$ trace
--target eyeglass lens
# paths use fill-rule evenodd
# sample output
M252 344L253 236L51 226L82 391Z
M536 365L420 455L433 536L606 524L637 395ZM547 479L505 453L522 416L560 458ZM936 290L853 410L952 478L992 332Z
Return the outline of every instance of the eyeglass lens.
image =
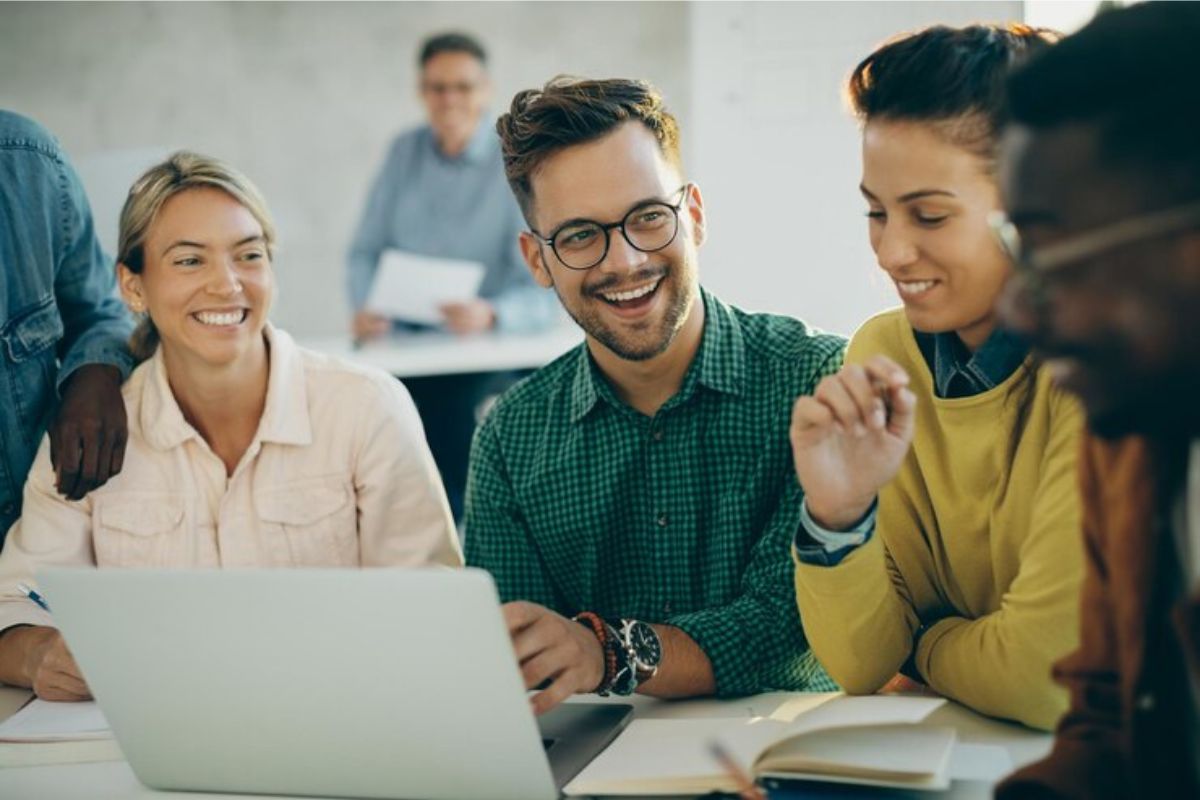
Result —
M653 252L668 246L676 235L678 220L675 208L664 203L653 203L633 209L618 226L631 246L643 252ZM562 228L554 235L553 244L556 253L566 266L578 269L586 269L602 261L606 254L609 244L609 231L598 223L585 221Z

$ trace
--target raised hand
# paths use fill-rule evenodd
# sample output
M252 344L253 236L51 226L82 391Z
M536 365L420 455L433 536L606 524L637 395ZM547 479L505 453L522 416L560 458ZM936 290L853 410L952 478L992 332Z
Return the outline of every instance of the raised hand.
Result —
M847 530L865 515L881 487L895 474L912 440L916 397L907 387L909 378L902 368L884 356L876 356L863 365L847 365L835 375L823 379L812 396L801 396L794 405L790 435L797 478L804 490L809 513L818 524L831 530Z

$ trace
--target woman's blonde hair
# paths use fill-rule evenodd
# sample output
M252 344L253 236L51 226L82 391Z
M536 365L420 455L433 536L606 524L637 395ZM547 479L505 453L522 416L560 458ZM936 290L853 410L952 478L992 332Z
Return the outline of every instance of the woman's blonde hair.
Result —
M231 166L217 159L192 152L180 151L147 170L131 187L120 215L117 261L135 274L141 274L144 267L144 244L150 228L165 202L176 194L196 188L214 188L225 192L246 208L261 226L269 257L273 257L276 239L274 223L260 192L248 178ZM130 347L137 362L152 356L159 342L158 333L148 313L142 317L130 340Z

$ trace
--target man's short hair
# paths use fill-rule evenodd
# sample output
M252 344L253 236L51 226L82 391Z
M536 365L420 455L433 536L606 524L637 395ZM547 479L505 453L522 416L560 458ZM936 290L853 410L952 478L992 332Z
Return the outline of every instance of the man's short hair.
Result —
M531 177L547 158L565 148L600 139L628 121L639 121L653 134L664 157L682 171L677 120L667 109L659 92L646 81L623 79L591 80L558 75L542 88L521 91L513 99L510 110L497 121L497 129L501 142L506 176L526 220L532 224L533 193Z
M1007 84L1010 121L1035 129L1048 129L1075 123L1096 124L1101 158L1107 165L1143 173L1164 201L1182 201L1200 196L1200 111L1194 82L1200 74L1200 3L1150 2L1124 9L1101 12L1089 25L1038 55L1011 75Z
M422 43L418 57L419 66L423 68L433 57L442 53L452 53L457 52L466 53L476 58L481 64L486 65L487 61L486 53L480 42L470 35L459 32L448 32L431 36Z

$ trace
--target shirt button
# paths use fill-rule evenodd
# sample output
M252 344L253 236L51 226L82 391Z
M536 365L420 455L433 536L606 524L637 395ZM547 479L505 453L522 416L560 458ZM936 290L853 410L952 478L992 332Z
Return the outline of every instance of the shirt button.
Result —
M654 441L659 442L663 440L664 436L663 430L659 429L654 431L652 435Z
M0 509L0 515L7 516L12 516L15 512L15 504L10 502L11 503L5 503Z
M670 615L672 606L669 600L664 603L663 608L663 615Z
M666 527L669 521L667 514L660 514L656 520L658 527Z
M1135 703L1137 709L1143 713L1148 712L1154 709L1156 702L1154 695L1150 691L1137 696Z

